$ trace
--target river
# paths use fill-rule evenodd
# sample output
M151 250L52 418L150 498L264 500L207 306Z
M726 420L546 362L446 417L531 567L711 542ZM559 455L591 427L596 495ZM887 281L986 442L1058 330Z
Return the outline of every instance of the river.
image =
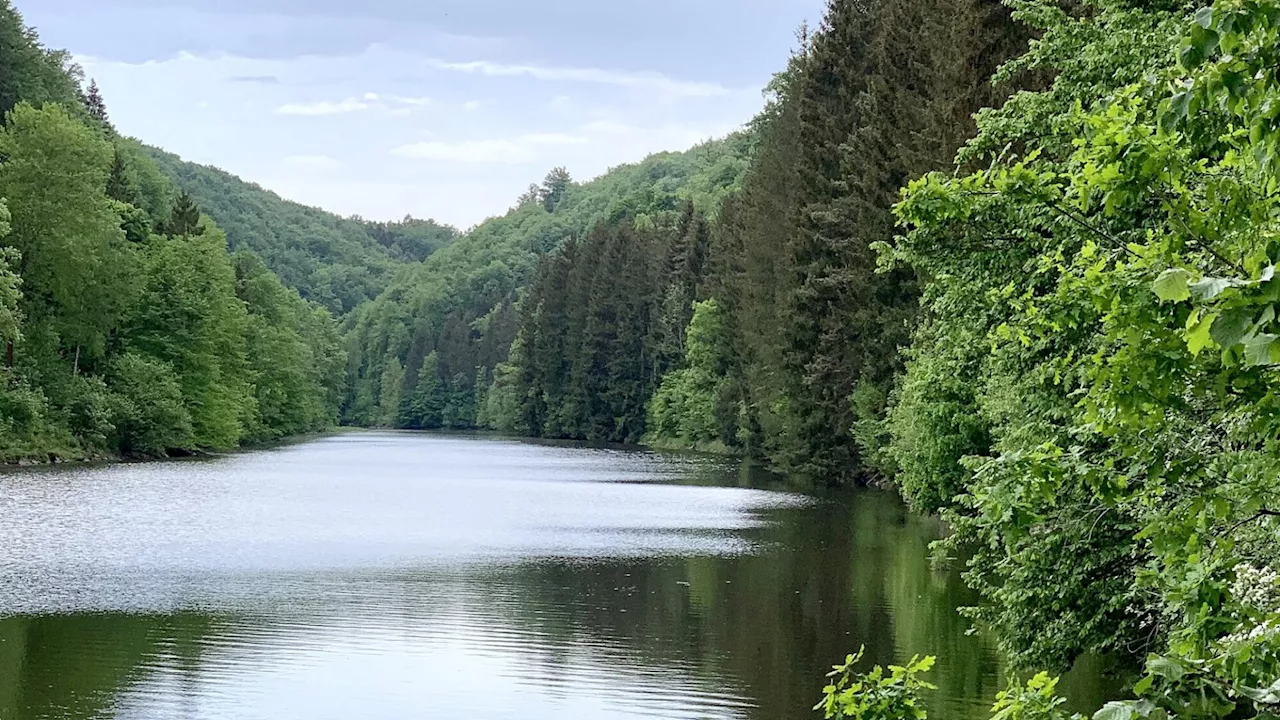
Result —
M971 635L954 608L971 600L956 571L931 569L927 552L938 526L911 515L893 494L876 491L804 493L722 458L567 446L465 436L366 432L213 459L0 471L0 720L64 719L309 720L516 718L527 720L658 718L809 720L829 666L865 644L869 662L896 662L916 653L938 654L930 710L941 720L982 719L1003 678L997 651L984 637ZM1083 710L1100 701L1093 671L1081 667L1063 682Z

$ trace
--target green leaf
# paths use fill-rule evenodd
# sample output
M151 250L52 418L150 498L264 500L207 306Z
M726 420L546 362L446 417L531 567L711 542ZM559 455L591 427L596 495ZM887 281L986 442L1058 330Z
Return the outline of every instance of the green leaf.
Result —
M1197 300L1206 301L1213 299L1229 288L1235 286L1236 282L1227 278L1221 278L1207 277L1199 281L1190 284L1190 290Z
M1146 675L1133 686L1133 693L1136 695L1141 695L1146 693L1153 686L1155 675Z
M1173 122L1180 122L1188 117L1189 107L1191 99L1191 91L1184 91L1176 94L1170 99L1170 114Z
M1225 311L1212 323L1211 336L1218 346L1224 349L1229 349L1239 344L1252 325L1254 320L1252 308L1233 308Z
M1190 274L1187 270L1179 268L1172 268L1164 271L1154 282L1152 287L1156 295L1162 300L1175 302L1184 301L1190 298L1189 283Z
M1270 688L1255 688L1244 686L1239 686L1239 692L1254 701L1263 704L1275 704L1280 703L1280 695Z
M1212 314L1203 318L1187 329L1185 336L1189 351L1194 355L1198 354L1212 343L1211 328L1216 320L1217 314Z
M1094 714L1093 720L1132 720L1136 714L1130 702L1115 702L1113 701L1106 704Z
M1192 42L1197 45L1203 57L1207 57L1216 50L1218 49L1220 39L1218 33L1210 29L1197 27L1192 30L1191 36Z
M1146 668L1148 673L1153 676L1159 676L1174 681L1181 679L1185 672L1183 666L1175 660L1165 657L1153 657L1148 662Z
M1213 24L1213 6L1207 6L1200 9L1196 12L1194 17L1197 24L1199 24L1202 28L1207 29L1211 28Z
M1194 70L1202 64L1204 60L1204 53L1196 44L1186 44L1182 48L1179 54L1179 63L1183 69L1190 71Z
M1267 333L1260 333L1254 336L1247 338L1243 341L1246 364L1250 366L1262 366L1275 364L1276 341L1280 336Z

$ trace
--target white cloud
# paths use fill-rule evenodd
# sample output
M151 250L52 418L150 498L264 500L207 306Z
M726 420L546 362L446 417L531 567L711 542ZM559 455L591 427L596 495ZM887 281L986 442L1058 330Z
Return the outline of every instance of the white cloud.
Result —
M317 116L346 114L368 110L378 110L389 111L395 115L401 116L409 114L412 108L426 106L431 102L429 97L410 97L394 95L383 96L373 92L366 92L359 98L351 97L338 101L322 101L311 103L290 103L278 107L277 113L286 115ZM396 104L403 107L390 107Z
M395 149L394 154L410 158L472 164L501 164L514 165L530 163L539 158L538 148L548 146L584 145L590 142L587 137L556 133L534 133L508 139L471 140L450 142L440 141L427 141L408 144Z
M329 170L336 169L342 166L341 162L331 157L324 155L292 155L285 158L284 161L287 165L303 168L317 170Z
M415 143L399 147L393 153L410 158L474 164L525 164L536 158L530 148L509 140L480 140L452 142L432 141Z
M431 104L431 98L425 96L421 97L407 97L391 95L388 99L393 102L405 105L419 107Z
M406 212L465 226L507 208L532 179L540 178L548 168L564 165L581 181L619 164L638 161L651 151L681 149L726 131L749 118L761 102L758 93L733 92L723 96L696 97L673 95L654 89L676 81L659 76L623 74L622 78L585 71L490 65L465 69L433 69L424 55L372 45L358 55L251 58L225 54L198 56L187 53L139 64L81 57L104 90L115 124L124 131L199 162L215 164L298 201L346 214L382 219L403 217ZM595 84L543 82L540 77L581 77ZM680 92L720 92L722 88L676 87ZM164 104L156 101L155 87L171 88ZM469 57L486 57L479 48L466 48ZM241 80L274 76L280 83Z
M348 98L337 102L323 101L312 103L291 103L280 106L277 110L277 114L305 116L320 116L344 114L366 110L371 107L367 102L354 98Z
M731 90L719 84L677 80L657 72L647 71L623 71L592 68L548 67L507 64L485 61L454 62L437 59L424 59L426 65L438 69L491 76L524 76L547 81L569 81L651 89L672 95L688 97L711 97L732 94Z

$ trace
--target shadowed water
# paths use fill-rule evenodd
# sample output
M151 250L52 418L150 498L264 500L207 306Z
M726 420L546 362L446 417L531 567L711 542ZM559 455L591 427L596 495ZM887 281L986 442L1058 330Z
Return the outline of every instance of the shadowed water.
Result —
M56 718L307 720L517 718L524 720L631 718L810 718L828 666L865 643L870 662L890 662L923 651L940 655L932 706L940 719L982 718L1002 678L996 653L953 610L970 600L956 573L932 570L926 556L937 526L913 517L887 492L804 494L785 490L722 459L439 435L360 433L212 460L0 473L0 720ZM1066 682L1084 707L1098 700L1091 673L1081 669Z

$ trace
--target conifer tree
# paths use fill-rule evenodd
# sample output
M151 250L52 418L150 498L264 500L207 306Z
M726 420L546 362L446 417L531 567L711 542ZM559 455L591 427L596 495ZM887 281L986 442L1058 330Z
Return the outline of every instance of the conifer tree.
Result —
M966 0L961 3L921 0L850 2L831 0L823 22L799 58L791 90L796 113L795 206L777 215L791 218L782 265L790 270L783 299L783 347L772 353L783 369L781 416L777 417L771 457L783 467L828 479L854 479L874 474L885 400L901 365L898 349L907 344L917 306L915 280L907 270L879 273L874 245L892 240L895 230L891 209L905 181L946 165L972 128L971 113L999 96L986 85L986 79L1015 43L1007 12L995 0Z
M94 78L90 83L85 93L85 106L91 118L99 123L105 128L112 129L105 101L102 95L99 87Z
M139 194L130 177L121 150L117 147L114 154L114 158L106 186L106 193L108 197L121 202L136 206L140 206L140 199Z
M199 231L200 223L200 210L191 195L183 190L176 199L169 218L164 227L164 232L170 236L181 237L189 236Z

